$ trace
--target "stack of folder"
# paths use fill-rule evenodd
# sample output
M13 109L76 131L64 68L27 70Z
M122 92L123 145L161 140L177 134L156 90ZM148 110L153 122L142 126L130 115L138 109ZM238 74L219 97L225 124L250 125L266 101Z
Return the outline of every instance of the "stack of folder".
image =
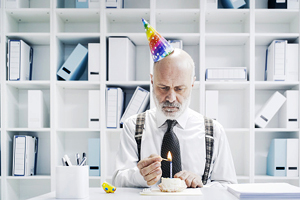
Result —
M232 194L238 198L243 199L275 199L299 199L300 197L300 188L289 184L287 183L254 183L250 184L230 184L227 186L227 190L232 193Z

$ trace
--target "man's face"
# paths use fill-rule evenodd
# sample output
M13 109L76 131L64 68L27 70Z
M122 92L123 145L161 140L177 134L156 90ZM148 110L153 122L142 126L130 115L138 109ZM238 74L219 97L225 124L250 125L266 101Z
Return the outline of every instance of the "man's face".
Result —
M191 93L194 81L191 80L192 72L191 68L186 66L188 62L184 62L180 57L176 57L171 59L164 59L155 65L154 70L154 76L155 77L151 76L151 81L153 85L153 95L157 109L164 114L167 118L171 119L175 119L180 116L189 105Z

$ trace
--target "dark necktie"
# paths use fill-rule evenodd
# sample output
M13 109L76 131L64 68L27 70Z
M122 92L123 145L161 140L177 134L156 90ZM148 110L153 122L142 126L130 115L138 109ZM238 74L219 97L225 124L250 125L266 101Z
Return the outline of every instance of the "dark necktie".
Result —
M163 158L167 158L167 155L170 150L172 157L172 177L177 173L181 171L181 165L180 146L179 141L177 137L173 131L173 127L176 125L177 121L175 120L167 120L168 127L167 131L164 136L163 139L161 150L161 157ZM163 160L161 164L162 172L162 177L170 177L170 162L164 161Z

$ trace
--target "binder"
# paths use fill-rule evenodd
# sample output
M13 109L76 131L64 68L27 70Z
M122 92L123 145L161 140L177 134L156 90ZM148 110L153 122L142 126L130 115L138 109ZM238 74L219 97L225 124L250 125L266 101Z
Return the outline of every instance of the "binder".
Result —
M286 158L287 156L286 167L286 176L289 177L298 177L298 173L299 173L298 169L299 157L299 145L298 147L299 142L298 139L293 139L289 138L288 140L287 138L287 151Z
M171 47L176 48L183 49L183 41L181 40L168 40L168 42L173 46Z
M223 8L232 8L237 9L242 7L247 4L246 3L244 0L221 0L221 5L222 3Z
M15 176L28 176L35 175L36 173L37 152L38 144L38 138L33 136L19 135L14 135L13 146L13 166L12 175Z
M88 80L91 81L100 81L100 43L89 43L88 46Z
M268 99L268 100L261 109L256 116L255 120L255 124L256 126L261 128L265 128L270 121L277 112L279 110L286 100L286 98L281 94L277 91Z
M287 139L273 139L270 146L267 158L267 175L276 176L286 176L286 172L287 146Z
M287 44L286 49L286 81L298 81L298 66L299 60L298 62L299 57L298 55L299 49L298 51L299 45L297 44L292 43L294 44Z
M245 67L225 67L221 68L207 68L206 70L205 77L206 81L247 81L247 68Z
M116 8L120 9L118 8L123 8L124 3L123 1L125 0L105 0L106 6L106 8Z
M22 40L8 40L8 60L7 64L8 68L8 74L9 78L7 78L11 81L20 81L31 80L32 78L32 70L33 52L33 48L31 47Z
M299 9L299 0L287 0L287 9Z
M286 128L293 129L293 128L297 129L299 121L298 120L299 100L299 92L295 90L287 90L284 94L286 98L286 100L281 109L280 110L280 120L279 122L280 128Z
M89 138L88 141L88 153L87 155L88 157L89 173L90 176L100 176L101 174L100 156L100 138Z
M123 92L121 88L107 88L106 93L106 106L107 104L106 113L107 118L106 120L106 124L107 128L120 128L119 123L120 125L120 120L123 107L123 103L124 99Z
M89 111L89 128L93 128L98 129L100 128L100 92L97 90L89 90L89 105L88 103Z
M83 45L79 44L78 44L64 63L58 71L57 74L60 79L68 81L71 80L78 80L83 73L87 63L88 56L88 50Z
M124 37L122 38L110 37L108 42L109 46L108 53L108 80L111 81L134 81L135 79L135 46L130 39Z
M100 8L100 0L89 0L88 4L89 8Z
M43 96L43 92L40 90L28 90L28 128L42 128L44 127L46 123L45 110L45 106Z
M205 112L206 110L205 116L212 119L217 120L218 120L218 91L216 90L206 90L205 103L206 107Z
M287 7L287 0L268 0L268 8L274 9L272 8L279 9L286 9Z
M144 111L145 111L146 108L149 102L150 96L150 92L138 86L135 91L122 117L120 121L121 124L123 124L126 119L131 116L135 114L138 114Z
M88 4L88 0L76 0L76 8L88 8L89 7Z
M22 8L29 8L29 0L6 0L6 9Z
M267 81L285 81L286 71L285 73L286 67L286 52L287 40L273 40L271 44L268 46L266 54L267 60L265 70Z

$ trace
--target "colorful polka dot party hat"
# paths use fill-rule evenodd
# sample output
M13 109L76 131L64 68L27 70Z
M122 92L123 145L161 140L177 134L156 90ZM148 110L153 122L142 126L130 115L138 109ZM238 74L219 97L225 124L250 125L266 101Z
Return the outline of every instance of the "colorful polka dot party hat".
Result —
M170 54L174 51L174 49L169 42L156 31L146 20L142 19L144 26L147 38L149 42L150 52L151 50L153 61L156 62L157 62L161 60Z

